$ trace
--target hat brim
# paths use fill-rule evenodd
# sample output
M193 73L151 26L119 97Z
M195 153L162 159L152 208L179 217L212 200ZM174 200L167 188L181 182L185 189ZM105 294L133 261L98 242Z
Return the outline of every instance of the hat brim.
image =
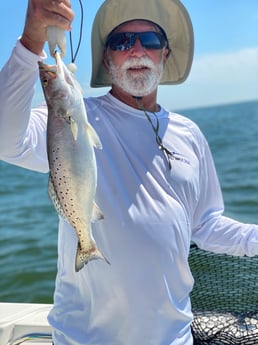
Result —
M91 87L103 87L111 85L111 79L109 74L102 62L105 44L108 35L114 28L123 23L131 20L138 19L148 20L157 24L166 32L171 52L166 62L162 78L159 84L179 84L183 82L189 74L191 67L193 58L194 42L193 30L191 20L187 11L179 0L106 0L99 9L95 17L92 30L92 68Z

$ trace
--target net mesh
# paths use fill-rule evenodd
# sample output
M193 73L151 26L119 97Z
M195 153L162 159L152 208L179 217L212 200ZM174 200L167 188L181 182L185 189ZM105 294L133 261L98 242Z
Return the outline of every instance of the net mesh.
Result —
M191 294L192 307L194 315L194 320L192 326L192 331L194 339L194 345L249 345L254 344L258 345L258 280L257 276L258 260L258 256L250 258L248 257L238 257L221 254L216 254L199 249L196 245L192 245L189 258L189 262L195 282L194 288Z

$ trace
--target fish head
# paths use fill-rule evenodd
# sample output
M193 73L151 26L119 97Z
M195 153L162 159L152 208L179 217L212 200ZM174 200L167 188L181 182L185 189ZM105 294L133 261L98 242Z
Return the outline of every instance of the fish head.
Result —
M42 88L45 96L46 101L48 104L54 94L55 96L55 93L57 98L59 96L56 92L58 89L57 70L57 66L55 65L49 65L45 64L42 62L38 62L39 66L40 79Z
M48 106L54 107L58 107L62 106L63 109L68 109L74 106L74 103L81 101L82 91L79 84L76 80L73 73L67 67L64 63L59 53L60 52L55 52L55 56L56 64L52 65L45 64L42 62L38 62L39 66L39 71L40 79L45 98Z

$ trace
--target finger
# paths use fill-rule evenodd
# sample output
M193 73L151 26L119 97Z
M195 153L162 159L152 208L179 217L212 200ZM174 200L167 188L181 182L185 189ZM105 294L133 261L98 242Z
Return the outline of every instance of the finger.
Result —
M64 16L65 18L67 15L67 19L73 20L73 12L71 8L71 4L69 0L52 0L47 8L51 11Z
M66 6L71 7L71 1L69 0L63 0L63 2Z
M59 26L60 27L67 30L71 29L71 23L74 17L74 13L71 8L70 3L70 1L62 1L54 0L56 1L51 1L51 3L49 7L48 8L49 14L49 18L51 21L51 25Z

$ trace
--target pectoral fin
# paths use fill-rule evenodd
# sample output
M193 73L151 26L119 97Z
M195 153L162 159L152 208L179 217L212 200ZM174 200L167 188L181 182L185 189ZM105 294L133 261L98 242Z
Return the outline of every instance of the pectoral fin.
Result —
M102 145L98 135L92 126L88 123L87 122L86 129L86 130L88 134L91 144L95 147L99 149L102 149Z
M78 126L75 120L71 117L70 118L70 125L74 140L77 141L78 135Z

